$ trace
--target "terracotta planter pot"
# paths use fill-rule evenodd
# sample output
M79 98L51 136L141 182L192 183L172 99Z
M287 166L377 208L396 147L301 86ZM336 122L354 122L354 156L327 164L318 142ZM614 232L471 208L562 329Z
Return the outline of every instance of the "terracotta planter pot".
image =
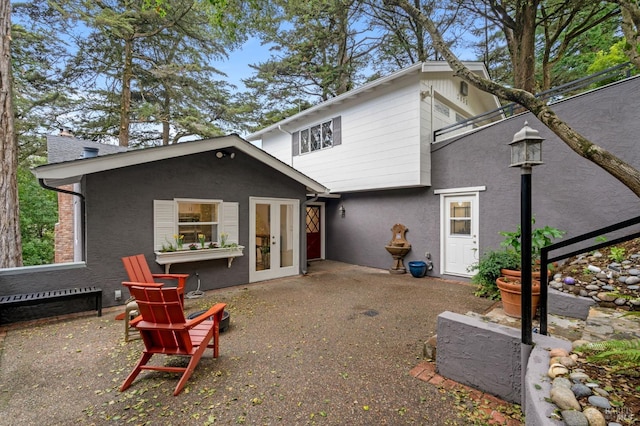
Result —
M501 269L501 272L502 276L506 277L510 280L515 281L520 281L521 279L521 271L519 270ZM541 276L541 272L539 270L537 271L532 271L532 280L539 281ZM549 270L548 272L549 276L551 273Z
M496 280L497 285L500 290L503 307L505 314L512 317L521 318L522 314L521 303L521 284L507 281L511 278L504 279L504 277L501 277ZM540 282L535 280L532 283L532 319L535 315L535 313L539 303L540 291Z

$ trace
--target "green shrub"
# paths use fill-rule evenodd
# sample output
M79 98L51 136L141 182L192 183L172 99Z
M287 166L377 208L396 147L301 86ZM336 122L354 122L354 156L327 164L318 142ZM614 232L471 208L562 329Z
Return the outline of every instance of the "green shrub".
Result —
M498 251L490 251L483 254L478 262L469 268L469 272L477 272L472 278L471 282L477 285L476 296L485 297L494 300L499 299L500 293L495 280L501 275L500 272L501 269L519 269L520 259L517 253L512 250L500 250Z

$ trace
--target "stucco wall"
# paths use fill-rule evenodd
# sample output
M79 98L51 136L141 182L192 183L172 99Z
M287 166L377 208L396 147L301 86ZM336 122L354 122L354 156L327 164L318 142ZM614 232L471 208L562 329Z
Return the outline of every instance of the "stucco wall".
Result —
M214 151L88 175L85 179L87 223L87 252L86 265L80 265L70 269L64 266L48 266L48 273L37 269L24 268L19 271L0 270L0 295L31 292L40 290L73 287L81 285L94 285L103 288L103 306L121 304L114 299L114 290L122 289L121 282L127 278L121 262L121 257L140 253L144 254L153 272L163 272L163 268L155 263L153 251L153 199L192 198L218 199L239 202L240 244L245 246L245 255L234 260L231 268L227 268L227 262L223 259L172 265L171 272L192 274L198 270L201 281L201 290L207 290L247 283L249 278L248 250L254 249L255 244L249 242L249 196L299 199L302 203L306 198L305 187L280 173L244 154L237 152L235 158L216 159ZM195 290L198 285L194 276L187 281L187 291ZM53 305L43 305L34 311L53 312L57 307ZM75 303L65 303L63 308L74 310ZM123 300L129 296L123 289Z
M531 392L536 382L532 380L529 389L523 389L523 362L527 363L527 355L531 349L521 343L521 330L447 311L438 316L437 331L437 352L436 367L439 374L476 389L489 393L507 401L519 404L523 402L523 392ZM533 334L534 347L547 349L560 347L570 350L571 342L548 336ZM534 356L534 363L529 359L528 363L539 370L544 365L536 361ZM532 395L533 399L540 395Z
M392 257L384 248L392 239L391 229L394 224L401 223L407 227L406 239L412 245L412 249L405 258L405 267L410 260L423 260L426 251L432 252L438 249L439 230L432 216L438 212L437 198L429 197L427 187L410 189L379 191L372 193L362 193L342 194L341 200L331 200L327 205L326 211L327 217L327 258L360 265L389 269L393 263ZM342 218L337 210L341 204L345 209L345 217Z
M510 142L526 121L546 139L543 144L543 165L534 168L532 177L533 209L537 227L548 225L567 231L566 238L637 216L639 200L630 190L607 173L571 150L529 112L476 131L470 134L432 145L432 187L428 188L342 194L344 199L328 203L327 220L327 258L387 269L391 264L391 257L383 250L391 235L389 230L394 223L401 222L410 228L407 238L414 248L404 260L424 260L424 251L430 251L434 257L433 275L440 275L440 225L439 196L432 191L442 189L487 186L479 197L480 218L479 242L480 252L497 247L502 239L498 231L515 229L520 220L520 169L510 167ZM640 78L634 78L555 104L553 109L575 129L629 163L636 168L640 168L640 149L637 136L640 132L640 120L636 119L640 106ZM345 219L340 219L335 209L342 203L347 211Z

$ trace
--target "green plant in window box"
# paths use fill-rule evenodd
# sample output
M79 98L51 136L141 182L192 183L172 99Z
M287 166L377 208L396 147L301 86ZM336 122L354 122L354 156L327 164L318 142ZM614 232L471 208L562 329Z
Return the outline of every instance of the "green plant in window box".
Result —
M198 248L198 247L195 243L191 243L190 245L189 243L189 249L192 250L197 250Z
M174 244L168 241L166 241L166 245L164 242L162 245L160 252L173 252L177 251L176 246L174 246Z
M224 232L220 234L220 247L227 247L227 243L226 242L229 235L229 234Z
M181 250L183 249L184 235L174 234L174 238L176 245L176 250Z

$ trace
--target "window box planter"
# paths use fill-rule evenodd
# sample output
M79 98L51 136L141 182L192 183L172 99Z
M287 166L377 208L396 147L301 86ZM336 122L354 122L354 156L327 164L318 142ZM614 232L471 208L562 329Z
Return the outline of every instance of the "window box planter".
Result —
M216 259L227 259L228 267L230 269L233 259L236 257L243 256L243 252L244 246L231 247L192 250L188 249L171 252L155 252L156 259L156 263L165 266L165 273L169 273L170 266L175 263L181 263L202 261Z

